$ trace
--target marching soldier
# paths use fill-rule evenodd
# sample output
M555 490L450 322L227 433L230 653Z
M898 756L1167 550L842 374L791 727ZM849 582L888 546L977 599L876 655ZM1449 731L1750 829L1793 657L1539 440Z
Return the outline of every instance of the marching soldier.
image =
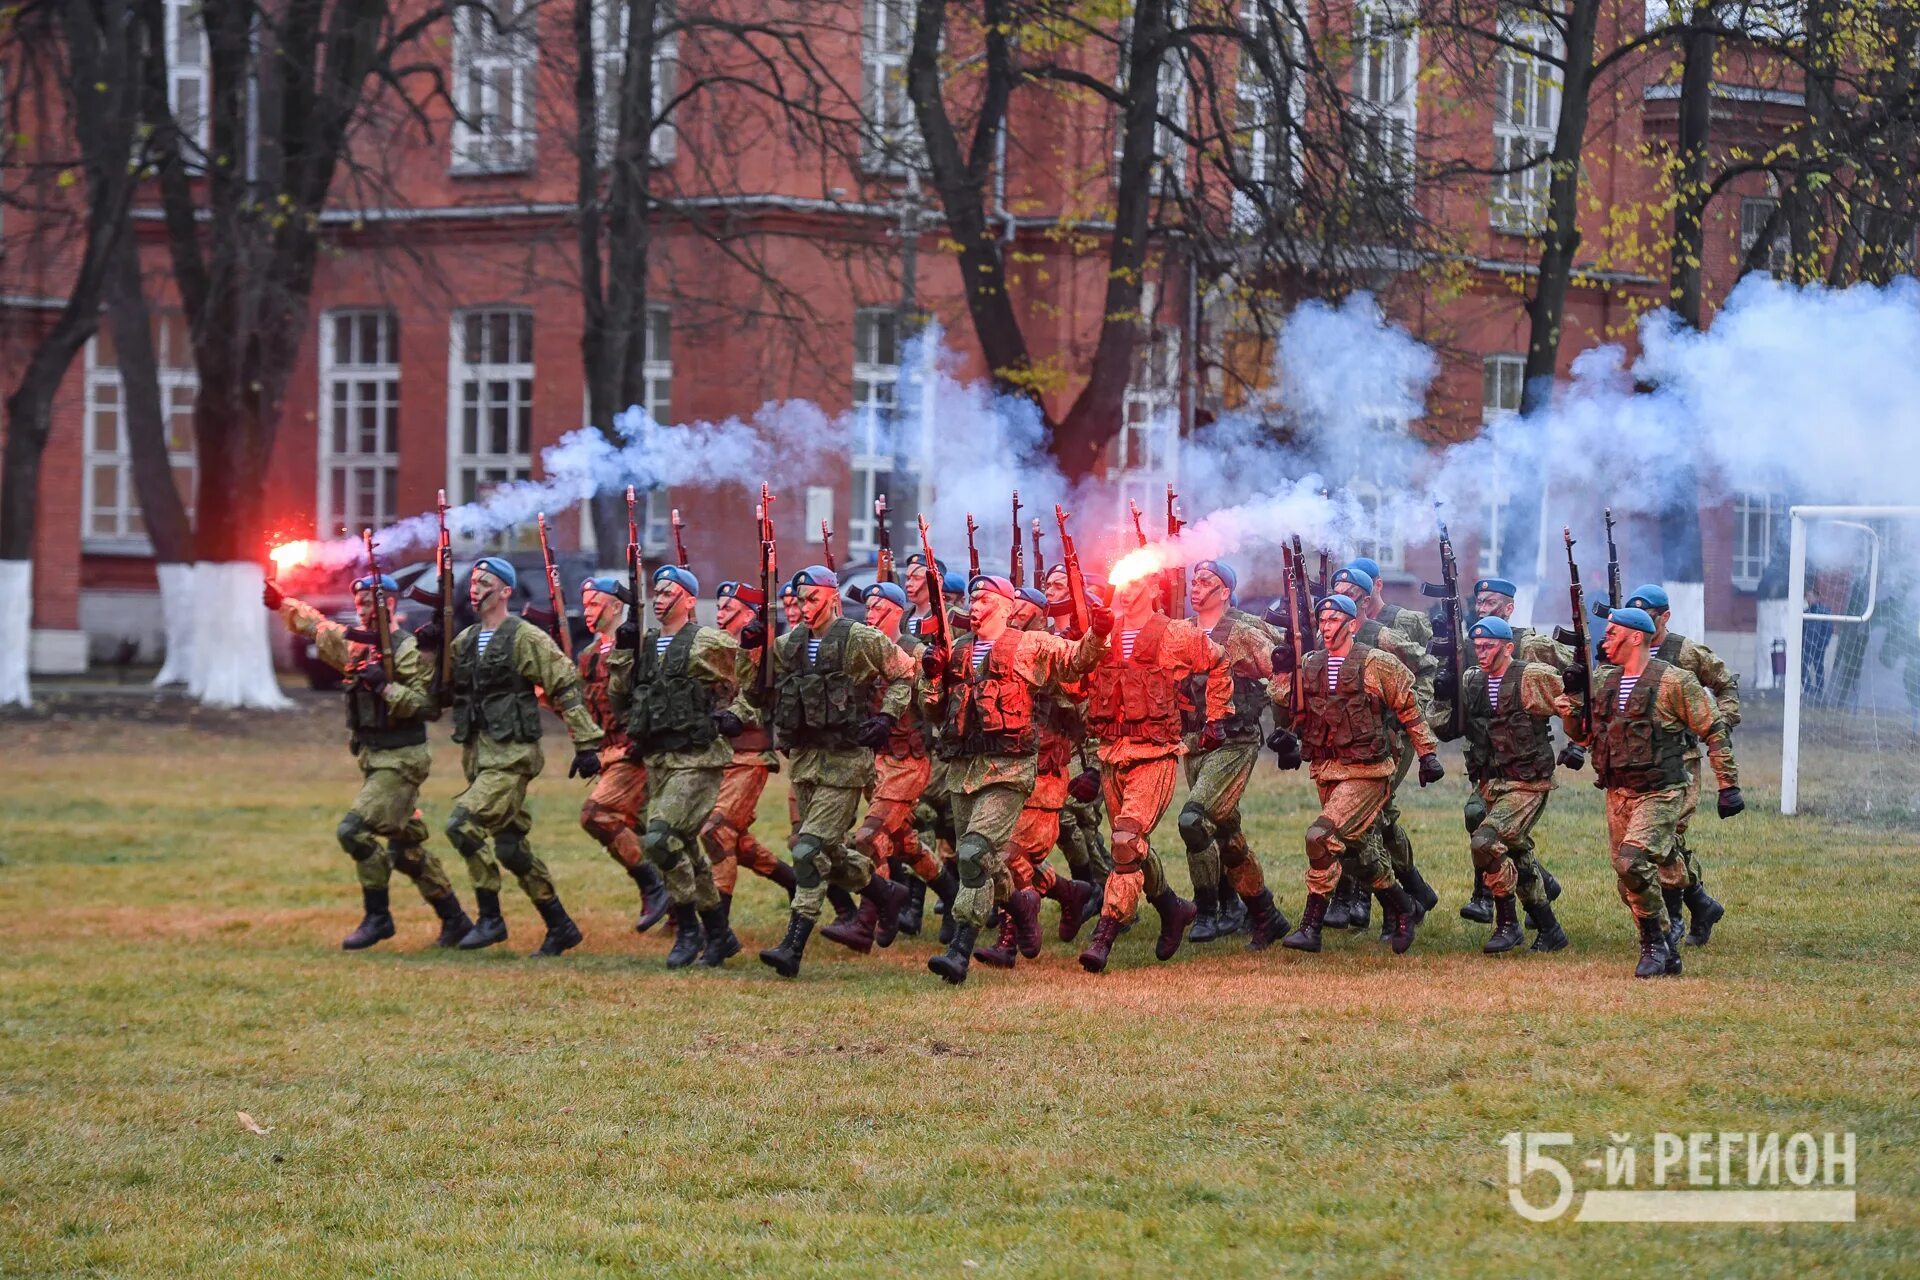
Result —
M394 623L388 641L393 659L393 677L388 679L373 640L376 613L372 578L363 576L351 585L361 625L357 634L301 601L284 595L271 579L264 585L263 604L279 613L290 632L312 638L319 658L347 676L346 704L349 745L362 772L363 786L335 831L338 842L354 863L363 894L363 921L341 942L344 950L364 949L395 935L388 888L395 866L411 879L442 922L435 946L454 947L472 926L439 859L423 848L429 833L416 806L419 789L429 774L431 760L425 725L434 712L429 687L431 666L412 637ZM390 598L398 592L393 578L382 575L380 585Z
M909 895L905 888L873 876L871 861L846 843L864 789L873 775L873 751L886 745L912 699L914 666L899 645L877 630L843 617L836 573L820 565L803 568L790 580L801 610L801 623L773 644L777 683L770 711L777 734L791 756L793 785L800 821L789 845L797 889L783 942L760 953L760 960L787 978L796 976L829 883L875 903L875 941L891 941ZM878 711L872 710L872 688L884 683Z
M1705 736L1705 755L1721 785L1716 809L1721 820L1734 816L1745 808L1737 783L1738 771L1732 747L1732 731L1740 722L1738 677L1707 645L1669 630L1670 602L1665 588L1652 584L1637 588L1627 596L1627 605L1645 610L1655 623L1654 656L1694 675L1715 703L1715 733ZM1709 942L1714 925L1725 915L1724 905L1706 893L1697 855L1685 838L1698 804L1703 755L1700 738L1691 738L1687 755L1689 782L1685 807L1676 824L1676 842L1688 875L1683 897L1692 925L1684 940L1688 945L1704 946Z
M763 724L751 723L732 739L732 760L723 768L717 799L699 834L709 860L712 876L728 921L739 870L743 866L784 890L790 903L797 887L791 869L754 836L751 830L759 801L771 774L779 769L771 734ZM727 580L718 585L716 623L739 644L737 686L750 689L756 676L759 649L766 641L763 594L759 586Z
M610 655L615 651L615 633L626 617L628 589L611 576L588 578L582 585L582 609L592 637L577 658L586 709L605 734L600 751L600 769L581 808L580 823L628 873L640 891L643 906L633 929L644 935L669 909L669 895L659 871L647 860L637 833L647 802L647 769L626 736L624 717L614 711L609 694Z
M1306 831L1308 898L1299 927L1282 940L1283 947L1319 952L1323 919L1346 862L1357 879L1379 899L1395 954L1405 953L1413 941L1416 919L1411 899L1396 881L1378 830L1378 818L1388 803L1395 764L1389 717L1398 721L1418 752L1420 785L1428 785L1444 777L1435 740L1419 709L1411 672L1387 652L1354 642L1359 612L1353 600L1337 593L1319 601L1315 619L1324 645L1300 659L1294 642L1275 648L1269 692L1279 726L1271 739L1282 769L1298 768L1303 759L1310 762L1323 810ZM1304 709L1297 717L1293 710L1294 681L1302 682Z
M971 580L969 596L969 633L948 653L931 644L921 658L927 681L921 696L929 716L944 716L937 749L949 762L949 787L958 838L956 849L959 891L951 911L957 927L947 951L928 960L929 969L954 985L965 980L979 930L989 922L994 905L993 880L1006 875L1003 854L1037 780L1039 739L1034 722L1034 690L1083 677L1100 660L1113 619L1103 610L1094 609L1089 633L1076 642L1038 630L1012 630L1008 624L1018 597L1012 582L1002 576L980 575Z
M1252 936L1247 949L1261 950L1288 932L1286 917L1276 906L1243 831L1239 806L1263 742L1261 723L1276 636L1265 625L1231 606L1238 577L1229 564L1205 559L1194 565L1188 594L1195 622L1223 652L1230 682L1230 713L1225 721L1223 740L1209 749L1204 745L1207 672L1188 677L1182 711L1186 736L1185 774L1190 794L1178 816L1178 829L1187 852L1198 914L1190 937L1198 944L1231 933L1219 920L1223 884L1245 905Z
M1471 853L1477 874L1493 900L1497 928L1482 949L1487 955L1507 952L1523 941L1515 906L1516 891L1537 934L1531 950L1551 953L1569 945L1549 903L1534 857L1532 831L1544 811L1553 786L1555 760L1550 723L1554 716L1571 717L1575 703L1565 695L1560 674L1548 665L1516 659L1512 628L1503 618L1479 618L1468 632L1479 662L1465 671L1460 694L1468 776L1481 800L1486 814L1471 835Z
M1648 612L1636 607L1612 609L1602 643L1606 664L1593 673L1591 693L1582 686L1585 668L1571 667L1565 677L1568 694L1591 700L1593 731L1589 746L1599 784L1606 792L1609 846L1621 897L1635 918L1641 946L1636 978L1681 973L1679 918L1687 875L1676 841L1677 826L1687 809L1689 734L1706 740L1716 733L1717 715L1712 700L1693 674L1653 656L1655 625Z
M1384 580L1378 561L1369 557L1357 557L1347 566L1365 573L1373 584L1367 600L1361 604L1362 614L1403 635L1424 650L1430 646L1434 636L1432 620L1423 612L1387 602L1384 596Z
M1105 884L1112 870L1112 858L1103 836L1104 815L1099 770L1088 765L1085 750L1087 737L1083 732L1074 749L1082 768L1069 778L1067 798L1060 810L1060 832L1057 843L1073 878L1094 885L1096 899L1104 897ZM1064 564L1049 568L1043 581L1049 619L1059 619L1068 605L1070 592ZM1089 575L1085 581L1090 602L1106 604L1112 599L1107 584Z
M467 863L479 903L479 918L457 945L468 951L504 942L508 935L499 900L500 866L512 872L547 924L547 934L534 956L560 955L583 939L561 902L547 868L527 842L533 819L525 804L528 785L543 769L539 689L565 721L575 750L568 776L592 778L599 772L598 748L604 736L584 707L578 672L543 629L509 614L508 605L517 577L511 563L492 555L473 565L468 595L478 620L453 638L453 688L435 693L453 705L455 742L461 744L467 788L455 799L447 826L448 837ZM446 639L431 619L415 632L422 649L435 653Z

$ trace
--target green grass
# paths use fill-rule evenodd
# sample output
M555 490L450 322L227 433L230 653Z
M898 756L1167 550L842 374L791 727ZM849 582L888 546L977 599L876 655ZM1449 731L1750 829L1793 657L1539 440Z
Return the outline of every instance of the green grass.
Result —
M948 989L923 969L932 944L910 939L864 960L817 941L799 982L783 983L751 958L784 924L778 890L750 879L735 914L750 952L720 972L666 973L664 937L631 934L632 886L573 823L581 790L553 770L535 786L536 839L589 941L563 962L529 963L538 920L510 888L511 946L472 956L428 951L430 913L396 881L401 938L363 955L336 949L358 915L351 873L331 831L355 780L330 701L280 718L101 716L7 722L0 878L0 1274L62 1276L545 1275L1343 1276L1912 1274L1920 1249L1920 878L1912 831L1840 828L1770 815L1769 750L1756 738L1747 816L1702 824L1697 842L1730 916L1680 981L1634 982L1630 929L1605 857L1596 793L1581 780L1558 792L1541 833L1574 949L1556 956L1481 957L1485 932L1453 914L1468 884L1456 778L1412 801L1412 830L1444 905L1404 959L1351 935L1314 957L1216 944L1156 965L1145 926L1123 939L1113 971L1093 979L1054 941L1040 961ZM1611 1133L1752 1129L1856 1132L1860 1221L1847 1226L1530 1225L1506 1207L1504 1133L1564 1129L1597 1155ZM1250 832L1290 913L1298 914L1307 787L1262 765L1248 803ZM457 786L445 744L424 805L438 822ZM764 802L767 833L784 826L784 791Z

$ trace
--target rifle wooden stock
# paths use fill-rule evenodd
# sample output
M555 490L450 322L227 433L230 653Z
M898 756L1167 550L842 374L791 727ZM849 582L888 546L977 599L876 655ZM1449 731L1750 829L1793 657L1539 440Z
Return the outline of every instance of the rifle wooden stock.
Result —
M1588 673L1588 691L1579 698L1579 710L1574 721L1574 733L1581 743L1590 742L1593 730L1593 691L1591 687L1591 671L1592 653L1585 616L1584 592L1574 551L1575 542L1568 527L1562 526L1570 577L1570 602L1573 612L1571 627L1575 657L1569 667L1580 667ZM1607 514L1610 553L1612 524L1610 510Z
M368 561L370 586L374 607L374 647L384 675L390 681L394 678L395 672L392 638L392 618L389 601L381 581L381 573L375 553L372 529L363 529L364 550Z

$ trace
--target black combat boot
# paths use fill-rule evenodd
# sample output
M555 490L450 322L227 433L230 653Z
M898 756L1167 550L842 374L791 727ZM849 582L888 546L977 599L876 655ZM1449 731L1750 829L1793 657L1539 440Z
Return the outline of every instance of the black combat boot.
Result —
M900 913L907 905L910 895L906 886L874 875L861 891L861 897L876 908L873 935L874 944L884 949L892 944L898 934Z
M1223 877L1218 883L1216 891L1220 905L1218 937L1224 938L1249 932L1249 916L1247 908L1239 896Z
M450 891L439 898L429 901L442 923L440 932L434 944L437 948L453 948L473 927L473 921L468 917L455 894Z
M1655 917L1642 917L1637 919L1640 944L1640 957L1634 973L1635 978L1644 979L1661 976L1667 972L1668 955L1666 934Z
M691 965L701 954L705 940L700 918L695 905L689 902L672 905L671 912L676 931L675 940L666 958L666 966L671 970Z
M793 871L789 865L776 862L773 871L764 878L784 891L790 903L797 893L797 881Z
M908 900L899 917L898 932L910 937L917 937L923 923L925 901L928 887L926 883L901 864L903 860L895 859L895 864L901 868L896 874L896 878L908 888Z
M1476 923L1485 924L1493 922L1493 899L1491 891L1476 872L1473 893L1469 900L1459 908L1460 918Z
M1009 911L1002 909L996 912L998 923L998 937L991 946L975 946L972 954L974 959L996 968L1011 969L1016 964L1018 924Z
M1343 929L1350 927L1355 885L1351 877L1343 874L1323 910L1322 928Z
M1311 893L1307 896L1300 925L1282 939L1282 946L1289 949L1318 953L1322 948L1322 934L1323 922L1328 912L1330 897L1324 894Z
M651 863L644 860L628 871L641 893L642 907L633 929L638 934L644 934L657 924L671 906L662 872Z
M1046 896L1060 904L1058 936L1062 942L1072 942L1087 920L1097 913L1094 887L1086 881L1057 876Z
M1041 949L1039 913L1041 898L1038 892L1031 888L1016 890L1007 903L1007 910L1015 930L1015 936L1020 954L1029 959L1037 958Z
M790 916L788 927L782 942L777 947L762 950L758 955L761 962L776 970L782 977L791 978L797 976L808 939L814 927L813 920L794 911Z
M1552 952L1564 949L1570 945L1568 935L1558 921L1550 904L1542 903L1537 906L1528 905L1524 908L1529 921L1536 930L1536 936L1529 950L1535 952Z
M927 885L935 896L937 913L945 920L951 920L953 903L960 887L956 870L952 864L943 863L939 875ZM950 931L943 925L943 942L950 942L950 936L944 936Z
M1416 925L1423 923L1427 913L1438 906L1438 894L1426 880L1416 865L1409 863L1405 871L1398 876L1401 885L1407 892L1414 906Z
M1685 931L1685 924L1683 915L1684 897L1684 889L1668 889L1662 888L1662 896L1669 919L1667 942L1669 953L1677 960L1681 953L1682 943Z
M1684 892L1684 901L1691 918L1691 928L1684 939L1687 945L1703 946L1708 944L1714 927L1725 914L1725 906L1705 892L1704 883L1694 882Z
M539 948L529 954L530 957L549 957L558 956L583 942L583 935L557 897L535 905L547 927L547 932Z
M930 958L927 963L929 970L938 975L949 984L956 985L963 983L966 979L978 931L973 924L956 924L953 938L946 951Z
M1195 884L1193 898L1196 914L1189 936L1191 941L1196 944L1210 942L1221 936L1220 901L1217 889L1212 885Z
M395 936L395 925L390 912L389 891L385 888L376 889L362 886L364 913L362 921L342 942L342 949L350 951L368 948L381 941Z
M705 946L699 958L704 967L717 967L741 950L740 940L730 927L730 913L731 895L722 895L720 904L709 910L699 914L704 933Z
M1244 948L1249 951L1264 950L1287 933L1289 926L1287 919L1274 900L1271 891L1264 888L1258 895L1244 904L1249 924L1250 937Z
M1180 948L1187 929L1195 917L1196 909L1193 903L1182 898L1169 888L1150 901L1160 916L1160 932L1155 945L1156 959L1163 961L1170 960Z
M477 917L473 926L456 944L459 950L477 950L506 941L509 933L502 914L498 891L476 890Z
M1518 947L1525 937L1518 922L1515 897L1510 893L1495 898L1496 929L1483 946L1483 954L1500 954Z
M1417 923L1415 917L1413 904L1406 891L1396 885L1374 891L1380 902L1383 918L1391 920L1392 930L1385 940L1389 941L1394 954L1404 954L1412 944Z
M1120 922L1117 918L1101 915L1097 921L1089 943L1078 958L1082 968L1091 973L1103 972L1108 962L1112 947L1120 931Z
M1542 865L1540 872L1548 903L1555 901L1561 896L1562 888L1560 882Z

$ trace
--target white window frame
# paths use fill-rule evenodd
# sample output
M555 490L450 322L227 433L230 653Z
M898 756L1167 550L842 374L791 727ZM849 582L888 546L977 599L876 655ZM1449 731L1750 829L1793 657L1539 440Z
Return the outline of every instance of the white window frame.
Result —
M1500 353L1483 357L1482 430L1518 413L1524 394L1525 355ZM1486 477L1488 488L1484 529L1477 560L1477 576L1491 576L1500 573L1500 548L1503 535L1503 510L1506 500L1504 477L1498 452L1493 452Z
M1389 505L1388 485L1382 481L1377 459L1390 453L1384 447L1376 453L1366 447L1363 432L1358 443L1361 455L1354 459L1355 473L1346 488L1357 504L1370 515L1365 529L1356 530L1349 558L1366 557L1374 559L1383 570L1401 570L1404 566L1404 548L1389 529L1379 524L1379 511ZM1362 411L1361 419L1383 436L1406 436L1410 425L1404 414L1383 410Z
M134 486L128 443L125 392L118 367L99 365L97 337L87 343L81 540L84 551L151 556L152 547ZM183 471L188 479L181 498L191 518L197 487L197 457L192 436L191 408L198 388L197 371L191 367L177 368L165 366L169 326L185 324L176 316L160 318L155 336L161 406L169 421L170 459L177 480ZM96 437L101 414L114 416L112 447L100 448ZM180 446L172 425L184 413L186 442ZM110 502L99 491L102 476L111 476L114 491ZM112 528L96 530L96 518L103 515L111 516Z
M1543 21L1530 18L1515 20L1502 16L1501 34L1538 52L1529 55L1505 45L1497 47L1494 57L1493 159L1495 168L1509 168L1540 158L1532 167L1492 177L1490 224L1498 230L1516 234L1537 234L1544 226L1553 172L1550 160L1562 104L1562 68L1546 59L1560 55L1559 35Z
M538 53L533 26L537 9L532 0L496 0L488 7L467 6L455 9L452 49L452 89L456 111L452 129L452 172L459 174L494 174L524 172L532 166L535 148L534 108Z
M201 154L183 156L193 168L199 169L209 142L209 118L211 106L210 53L203 17L205 0L165 0L165 29L168 105L182 136Z
M1773 529L1788 518L1788 503L1782 494L1742 492L1735 494L1732 502L1733 526L1729 558L1731 584L1738 590L1751 591L1757 589L1764 574L1773 545ZM1758 518L1761 536L1756 546L1749 534L1750 522Z
M598 134L599 160L604 165L612 162L619 138L620 91L625 67L629 11L623 0L594 0L593 30L596 100L599 109ZM657 32L652 51L651 117L655 123L650 136L648 163L657 167L671 163L677 155L677 129L664 118L677 87L679 35L674 31ZM666 3L656 4L656 28L674 21Z
M1419 53L1419 32L1413 25L1418 16L1401 0L1362 0L1354 9L1354 110L1365 133L1366 163L1380 173L1383 161L1390 166L1391 179L1411 196L1417 161Z
M450 328L448 407L447 489L454 503L467 503L483 495L490 486L531 478L533 463L534 314L524 307L478 307L455 311ZM522 347L521 352L482 350L483 360L468 362L466 332L470 319L492 324L506 319L508 345ZM485 448L489 412L497 408L507 411L509 436L517 436L504 451ZM469 387L474 388L475 448L466 447L465 430ZM519 546L529 535L510 535L492 546ZM516 330L521 320L525 322L524 344ZM489 349L495 333L481 335ZM466 540L469 550L478 543Z
M319 347L320 414L318 423L316 537L352 537L366 527L382 529L396 520L400 385L397 313L384 307L331 310L322 317ZM357 478L371 472L374 493L370 510L357 502ZM361 447L362 427L371 413L377 442L372 449ZM343 325L347 349L342 351Z
M1170 174L1176 187L1184 187L1187 171L1186 143L1180 134L1188 130L1190 103L1183 51L1176 49L1166 52L1156 66L1156 118L1153 135L1154 175ZM1119 58L1114 80L1124 93L1131 68L1132 21L1130 16L1121 19L1118 43ZM1118 185L1124 150L1124 114L1117 108L1112 114L1113 128L1112 160L1113 182ZM1168 0L1167 26L1178 27L1188 22L1189 0ZM1170 122L1161 120L1161 116L1170 117Z
M1164 496L1164 484L1176 480L1177 448L1180 420L1180 392L1183 354L1181 330L1173 325L1144 326L1134 356L1134 374L1123 394L1121 419L1114 446L1114 473L1122 478L1121 511L1126 512L1125 498L1132 497L1148 510ZM1134 489L1143 487L1151 501L1142 501Z
M1305 83L1292 69L1299 60L1301 33L1290 28L1284 34L1285 48L1272 51L1285 76L1284 87L1266 83L1255 60L1243 49L1237 66L1234 93L1236 108L1236 136L1243 137L1244 179L1270 190L1269 204L1289 205L1304 179L1304 166L1297 125L1304 119L1306 107ZM1262 0L1241 0L1240 23L1250 39L1268 44L1273 33L1265 29ZM1257 224L1261 216L1260 208L1244 191L1236 189L1232 197L1235 222L1243 227ZM1285 121L1276 121L1277 90L1284 93L1288 108Z
M900 355L904 339L902 320L898 307L858 308L854 316L854 356L852 368L852 417L853 437L850 450L850 501L845 533L849 552L867 552L878 548L878 530L873 505L877 494L889 491L898 459L899 442L895 434L903 424L898 412L901 377Z
M862 104L867 123L862 160L867 172L890 176L903 176L922 161L923 145L907 84L916 6L911 0L861 0L862 22L861 47Z
M1742 197L1740 204L1739 243L1743 259L1750 252L1766 220L1780 204L1779 198L1769 196ZM1779 278L1790 266L1791 250L1790 234L1783 221L1769 248L1764 268L1769 273Z

